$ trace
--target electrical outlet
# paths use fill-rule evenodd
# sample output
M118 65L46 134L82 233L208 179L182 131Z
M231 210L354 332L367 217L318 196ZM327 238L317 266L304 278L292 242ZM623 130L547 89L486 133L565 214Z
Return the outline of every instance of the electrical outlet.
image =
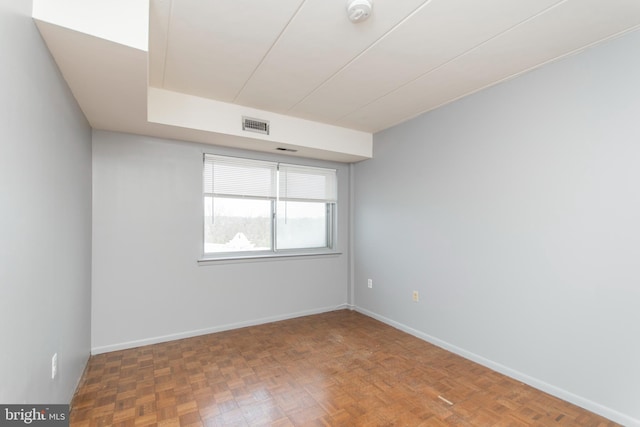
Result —
M51 378L54 379L56 378L58 369L58 356L56 352L52 357L51 362Z
M372 288L373 284L373 283L372 279L368 279L367 283L368 287L368 288Z
M412 298L414 302L419 302L419 292L417 291L413 291Z

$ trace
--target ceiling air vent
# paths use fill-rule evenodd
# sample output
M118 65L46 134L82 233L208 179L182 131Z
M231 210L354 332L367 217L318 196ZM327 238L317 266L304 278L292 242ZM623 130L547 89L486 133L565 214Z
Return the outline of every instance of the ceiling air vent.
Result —
M269 121L258 119L246 117L242 117L242 129L245 131L254 132L269 135Z

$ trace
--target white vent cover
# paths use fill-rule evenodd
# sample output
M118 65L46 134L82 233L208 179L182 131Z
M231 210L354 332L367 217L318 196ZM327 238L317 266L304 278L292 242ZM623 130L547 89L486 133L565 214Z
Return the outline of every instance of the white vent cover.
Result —
M252 132L264 134L269 135L269 121L264 120L260 119L246 117L242 116L242 130Z

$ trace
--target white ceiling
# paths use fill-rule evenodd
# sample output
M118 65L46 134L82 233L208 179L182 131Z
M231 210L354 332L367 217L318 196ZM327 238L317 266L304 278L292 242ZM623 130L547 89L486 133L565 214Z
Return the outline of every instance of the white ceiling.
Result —
M150 85L161 88L370 132L379 131L459 98L636 27L640 24L640 0L374 0L373 16L363 23L353 24L346 17L344 0L286 0L270 1L248 0L151 0L150 39Z
M61 71L93 128L265 151L286 147L298 151L290 155L349 162L372 158L372 134L477 91L640 27L640 0L374 0L373 13L367 21L354 25L346 16L346 0L34 0L33 17ZM241 127L241 116L256 117L271 121L271 135L247 134Z

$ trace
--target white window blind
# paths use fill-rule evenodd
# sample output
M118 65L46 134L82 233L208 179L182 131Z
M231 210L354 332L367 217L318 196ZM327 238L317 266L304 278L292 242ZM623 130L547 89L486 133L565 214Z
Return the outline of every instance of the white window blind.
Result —
M223 196L276 199L276 173L277 163L238 158L209 155L204 156L204 194L210 196Z
M288 201L320 201L328 203L333 203L337 201L337 173L335 169L319 168L286 164L279 164L279 192L278 196L279 200Z
M223 258L240 254L285 253L289 254L334 250L337 195L337 169L332 169L247 159L209 154L204 154L203 186L204 204L203 250L205 254Z

